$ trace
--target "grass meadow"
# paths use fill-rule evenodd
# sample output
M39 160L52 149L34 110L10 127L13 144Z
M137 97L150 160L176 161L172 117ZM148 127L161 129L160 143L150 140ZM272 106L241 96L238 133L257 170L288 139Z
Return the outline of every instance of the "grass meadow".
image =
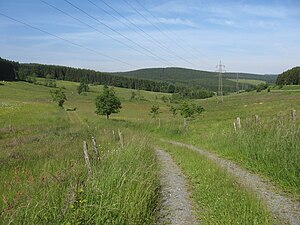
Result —
M189 143L201 148L212 151L222 156L235 161L240 165L270 179L273 183L293 196L299 199L300 195L300 168L299 164L300 158L300 139L299 126L300 123L299 116L295 124L291 120L291 110L296 110L299 115L300 107L300 93L292 91L283 91L274 93L262 92L260 93L254 92L225 96L222 104L215 98L196 101L206 109L198 118L191 122L187 131L183 129L182 122L182 118L178 115L171 121L166 121L165 126L158 128L154 125L147 128L153 133L166 139L174 139ZM241 129L235 132L233 124L237 117L241 117ZM259 125L255 126L255 115L259 115Z
M239 80L238 81L240 84L244 84L257 85L262 83L266 83L266 82L262 80L258 80L244 79L237 79ZM237 81L237 80L235 79L227 79L235 82Z
M52 88L21 82L6 82L0 86L0 180L0 223L5 224L156 224L156 213L159 209L159 169L153 149L153 145L157 145L159 139L168 139L186 142L211 151L235 161L243 167L267 177L280 188L288 192L296 198L300 197L299 118L296 124L292 125L290 119L290 110L300 110L300 93L295 91L253 92L225 96L222 104L215 98L194 101L205 107L205 112L189 123L188 131L183 128L183 118L179 115L173 117L169 110L169 105L162 101L161 97L168 94L139 91L144 100L130 100L132 90L118 88L114 88L122 103L121 113L112 115L109 121L95 114L94 99L101 90L102 86L90 86L90 92L77 95L77 83L57 80L57 86L64 88L67 98L64 108L76 108L75 112L68 112L52 102L49 93ZM206 211L198 215L208 224L222 224L225 220L232 224L273 224L269 213L262 203L238 185L225 173L205 159L188 150L184 153L179 147L172 148L165 146L179 164L189 178L194 201ZM92 177L88 178L83 155L83 141L88 141L93 159L91 137L95 136L100 152L100 160L92 160ZM160 106L160 128L157 119L152 119L149 114L151 106L155 104ZM116 136L117 128L124 134L125 148L121 148ZM242 118L242 128L236 132L233 128L233 123L237 116ZM254 115L259 115L260 123L257 128L254 124ZM202 177L206 177L205 183L201 184ZM199 192L205 186L205 192ZM220 196L225 193L229 195Z
M1 104L0 116L1 120L0 139L1 147L0 160L0 194L0 224L7 224L153 224L156 219L156 213L159 196L159 184L156 159L153 150L149 144L147 138L141 135L137 136L117 121L111 123L100 119L94 113L94 107L90 107L95 95L93 92L83 96L75 95L74 90L76 86L63 82L69 100L67 106L78 107L78 111L68 112L60 108L50 100L49 88L21 82L6 83L0 88ZM91 158L93 158L91 136L96 138L100 154L100 160L92 160L92 177L88 178L83 155L83 141L89 141ZM121 148L119 143L112 134L112 130L117 131L118 127L123 131L125 142L125 148ZM91 113L84 110L89 106ZM93 120L87 120L92 114Z
M271 179L278 186L289 192L295 196L300 196L300 167L298 162L300 161L300 145L299 120L294 124L291 120L291 110L297 110L298 114L300 109L300 93L291 92L273 93L264 92L260 93L253 92L249 94L240 95L234 95L224 98L224 102L218 105L208 101L202 103L207 110L198 121L194 123L191 129L195 136L187 137L188 141L198 146L206 149L213 150L219 154L236 161L241 165ZM242 128L235 133L233 123L236 117L241 117ZM259 115L259 123L256 127L254 120L254 115ZM208 121L213 125L209 126Z

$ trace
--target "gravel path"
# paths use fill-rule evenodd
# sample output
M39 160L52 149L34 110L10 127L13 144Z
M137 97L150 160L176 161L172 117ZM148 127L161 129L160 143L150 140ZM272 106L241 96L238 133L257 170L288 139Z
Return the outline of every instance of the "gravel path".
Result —
M278 217L283 220L283 222L293 225L300 225L300 202L296 202L283 194L285 193L279 193L277 189L268 182L257 175L253 174L246 170L242 169L234 163L228 160L223 159L216 155L212 153L195 147L195 146L173 141L170 141L169 143L189 148L200 153L215 162L221 167L225 169L230 173L236 177L237 177L241 184L247 188L249 188L255 192L262 199L263 199L275 217Z
M160 175L162 188L161 192L162 196L162 209L160 215L159 224L184 225L192 225L197 224L196 219L193 213L192 206L190 202L189 195L187 191L187 183L184 176L179 168L168 153L161 149L157 149L156 154L162 167Z

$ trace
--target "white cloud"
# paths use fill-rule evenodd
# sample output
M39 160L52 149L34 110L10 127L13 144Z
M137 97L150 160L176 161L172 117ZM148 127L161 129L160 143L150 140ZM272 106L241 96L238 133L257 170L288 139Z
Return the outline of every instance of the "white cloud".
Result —
M180 25L184 25L192 27L196 27L197 25L192 21L188 19L178 18L165 18L161 17L157 19L159 20L159 21L164 24Z
M210 18L207 20L206 21L212 24L220 25L224 26L228 26L238 28L239 28L243 27L236 22L237 21L226 19Z

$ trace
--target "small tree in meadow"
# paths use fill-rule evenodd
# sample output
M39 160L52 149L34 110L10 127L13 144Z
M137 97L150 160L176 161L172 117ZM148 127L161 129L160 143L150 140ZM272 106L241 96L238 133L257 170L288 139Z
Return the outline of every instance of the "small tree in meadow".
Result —
M178 109L176 106L170 106L170 111L175 119L175 117L176 117Z
M158 116L161 112L159 110L159 106L157 105L153 105L150 110L150 114L152 118L157 118Z
M198 115L204 111L204 108L202 106L194 104L195 103L189 103L185 101L183 102L182 102L179 108L180 114L183 116L184 120L184 128L187 128L188 126L187 120L190 119L194 118L197 114Z
M44 85L48 87L56 87L56 81L54 80L52 75L51 74L47 74L44 81Z
M66 96L62 89L60 89L62 88L58 89L54 91L50 91L50 93L52 97L53 101L57 102L58 104L58 106L63 107L64 102L67 100Z
M134 91L132 91L131 94L130 100L135 100L136 96L136 92Z
M78 94L81 94L83 92L88 92L89 91L89 87L88 84L85 79L81 79L79 86L77 88Z
M113 88L109 88L106 86L103 87L103 92L98 96L97 97L95 101L96 107L96 113L100 115L106 115L106 118L109 119L109 117L112 113L116 113L120 112L121 107L122 109L121 103L118 97L116 96L114 91Z
M153 105L150 110L150 113L151 117L155 119L158 118L159 122L159 127L160 125L160 120L159 115L161 112L159 110L159 106L157 105Z

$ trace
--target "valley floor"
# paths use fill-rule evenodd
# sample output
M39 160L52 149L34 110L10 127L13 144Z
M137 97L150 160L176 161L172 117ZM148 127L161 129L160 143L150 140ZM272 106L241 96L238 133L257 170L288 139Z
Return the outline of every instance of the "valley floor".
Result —
M51 100L49 92L52 88L21 82L6 82L0 86L0 181L0 224L169 224L300 224L299 121L291 122L289 110L300 110L300 92L248 93L224 97L224 104L218 104L215 98L195 101L207 110L196 119L190 122L188 130L183 128L181 116L173 117L169 111L169 105L160 98L165 94L140 91L145 100L130 100L131 90L116 89L116 93L121 99L123 106L121 113L111 116L110 121L95 115L94 99L101 90L101 86L91 86L91 91L85 94L76 94L77 83L61 81L57 85L63 87L68 99L64 108L59 108ZM161 107L160 124L149 116L150 107L156 104ZM88 143L91 168L88 174L83 153L83 141ZM238 116L242 118L242 127L239 132L233 131L232 122ZM245 119L259 113L260 123L259 127ZM94 146L92 140L92 135L98 143ZM76 111L66 111L67 108L76 108ZM99 155L95 154L94 147L98 148ZM120 139L124 139L124 143L120 143Z

